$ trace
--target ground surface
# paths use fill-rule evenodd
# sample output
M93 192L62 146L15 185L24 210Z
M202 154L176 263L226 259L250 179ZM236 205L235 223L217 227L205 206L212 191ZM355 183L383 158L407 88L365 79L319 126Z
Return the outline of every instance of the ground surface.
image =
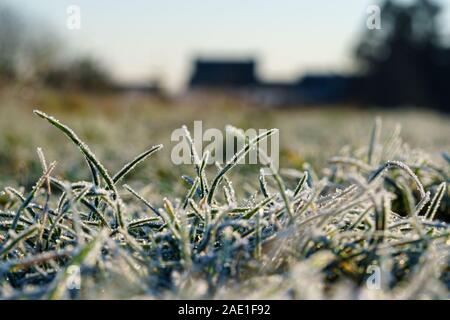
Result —
M94 97L73 94L35 93L23 90L0 95L0 190L4 190L0 198L0 298L291 298L449 298L450 277L449 264L450 228L445 222L449 219L450 120L448 116L420 110L382 111L363 111L352 108L268 110L254 107L248 108L224 101L192 106L162 103L133 97ZM194 120L202 120L204 127L224 130L228 124L241 128L279 128L281 143L281 175L260 177L258 166L214 167L175 166L170 160L171 132L185 124L191 128ZM158 143L166 147L151 156L119 180L114 174L141 152ZM55 117L75 131L78 137L44 114L33 114L33 109L39 109ZM90 148L76 146L77 139L84 140ZM374 119L377 114L384 120L374 128ZM41 147L45 158L36 154L36 147ZM402 124L401 133L395 123Z

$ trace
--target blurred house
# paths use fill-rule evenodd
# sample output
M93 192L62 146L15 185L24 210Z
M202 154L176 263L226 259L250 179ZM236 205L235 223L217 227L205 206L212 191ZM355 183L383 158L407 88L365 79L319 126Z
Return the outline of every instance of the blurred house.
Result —
M214 88L237 89L253 86L255 86L258 82L255 71L256 63L252 60L232 61L234 60L208 60L198 59L195 63L193 74L189 82L189 87L192 89L210 89Z
M354 84L358 79L354 76L348 76L332 74L307 74L298 82L298 87L305 103L311 103L334 104L346 102L352 98L352 91Z
M212 60L200 59L195 61L193 72L188 85L188 91L192 94L200 94L204 97L209 95L216 95L222 93L248 102L270 107L306 104L334 104L343 103L350 99L350 94L355 78L331 74L308 74L296 81L288 82L270 81L264 81L257 76L257 63L253 60Z
M193 74L189 84L189 91L193 93L199 91L212 93L225 92L227 96L236 96L244 101L254 102L261 106L354 104L365 106L390 108L401 107L427 107L450 113L450 92L448 88L450 81L450 43L448 34L443 32L442 19L444 4L434 0L414 0L410 1L384 0L380 1L382 29L374 30L365 27L360 40L355 49L355 64L358 73L349 76L334 74L308 74L296 81L288 82L266 82L257 77L257 63L253 60L232 61L201 60L195 61Z

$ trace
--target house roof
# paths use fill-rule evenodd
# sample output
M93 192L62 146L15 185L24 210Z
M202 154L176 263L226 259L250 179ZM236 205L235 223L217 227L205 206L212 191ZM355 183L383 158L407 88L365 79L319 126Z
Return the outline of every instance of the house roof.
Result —
M205 87L238 87L252 85L257 83L257 78L255 72L255 68L256 64L254 60L210 60L198 59L195 63L194 71L190 80L189 85L192 87L198 86Z

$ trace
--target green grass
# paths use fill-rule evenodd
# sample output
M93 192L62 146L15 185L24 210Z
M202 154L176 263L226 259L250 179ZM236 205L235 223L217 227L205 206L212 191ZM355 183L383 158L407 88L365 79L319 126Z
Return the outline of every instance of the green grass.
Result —
M448 119L428 113L384 113L389 123L384 127L379 119L372 129L368 128L372 114L342 109L335 111L277 111L245 110L214 108L200 114L209 127L223 127L224 121L245 127L280 128L282 138L283 168L278 175L260 177L258 170L226 163L223 167L205 166L205 156L198 166L174 168L163 151L148 145L166 144L168 132L199 116L197 108L153 106L151 112L142 105L131 111L112 106L109 110L86 110L82 117L59 111L63 123L40 112L33 118L31 112L9 106L3 109L2 132L10 138L2 137L2 170L6 170L1 182L5 184L0 203L0 298L7 299L183 298L198 299L229 298L283 299L376 298L393 299L450 298L450 229L448 224L450 207L448 184L450 171L448 154L437 152L448 150ZM12 169L28 152L11 155L19 148L31 148L41 140L45 145L38 152L37 160L24 160L20 173L27 169L33 173L24 180L26 188L6 187L6 180L17 184L19 174ZM406 124L406 136L412 135L412 143L425 147L425 151L411 147L400 138L399 131L390 125L397 118ZM81 270L80 290L73 289L70 280L77 267ZM381 276L378 290L367 284L372 280L372 270L378 270ZM67 125L71 118L77 128L74 132ZM182 182L181 173L189 176L190 183ZM96 147L84 143L93 140ZM120 179L127 176L127 185Z
M266 110L254 107L246 108L234 103L195 104L191 106L153 102L141 98L109 97L91 97L83 95L63 94L5 95L0 93L0 190L8 185L31 187L40 175L41 167L34 151L41 146L49 159L65 159L58 163L55 174L64 179L72 180L89 179L90 170L86 170L84 157L66 141L64 136L58 135L44 122L36 121L32 111L36 108L65 121L85 140L107 168L117 171L132 158L155 145L163 144L166 149L153 155L152 160L144 163L132 172L130 178L137 177L142 186L148 186L157 193L166 192L182 197L184 189L180 183L180 176L191 171L191 167L171 165L170 152L174 144L170 139L172 131L186 124L191 129L195 120L202 120L205 128L216 128L224 130L228 124L245 129L251 128L262 129L279 128L281 148L280 160L282 167L300 170L307 161L317 172L327 165L328 159L340 153L343 148L355 148L367 144L370 139L370 127L376 115L381 115L385 124L384 137L392 132L398 122L402 125L401 136L412 148L420 148L431 154L450 150L450 120L447 116L419 110L394 111L360 110L347 108L327 109L322 108L282 110ZM235 179L242 173L258 171L251 167L241 167L233 173Z

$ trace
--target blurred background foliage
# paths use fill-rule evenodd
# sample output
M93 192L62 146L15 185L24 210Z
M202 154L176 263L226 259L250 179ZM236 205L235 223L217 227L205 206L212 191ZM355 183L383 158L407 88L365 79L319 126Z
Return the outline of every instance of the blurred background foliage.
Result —
M450 130L448 114L450 91L446 88L450 82L450 55L448 34L443 33L439 16L444 7L431 0L399 1L380 1L382 30L367 30L363 24L360 39L354 51L354 60L357 67L348 93L343 100L330 105L317 104L292 106L288 108L264 108L228 93L220 94L216 91L208 96L171 95L150 90L151 85L128 86L115 79L101 57L73 54L56 32L36 17L25 17L11 7L0 5L0 187L10 184L30 186L41 172L34 149L41 145L51 159L60 159L58 172L71 179L87 178L88 174L75 150L50 128L33 118L32 109L38 108L69 123L92 147L110 168L117 168L150 145L164 142L166 149L137 171L143 173L143 183L158 181L158 188L172 189L172 181L179 181L183 168L173 168L170 161L170 132L184 124L192 125L194 120L204 120L204 127L224 129L226 124L244 128L281 128L281 164L285 167L301 168L307 161L318 169L331 156L337 153L343 147L352 148L366 143L373 117L379 113L392 128L397 121L403 125L402 135L411 146L420 147L434 154L450 150Z

